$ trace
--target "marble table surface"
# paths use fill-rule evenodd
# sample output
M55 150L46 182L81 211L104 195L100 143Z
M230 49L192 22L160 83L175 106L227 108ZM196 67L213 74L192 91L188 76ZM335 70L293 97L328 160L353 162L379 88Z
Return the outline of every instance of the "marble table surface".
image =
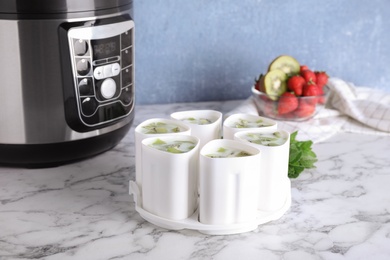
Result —
M206 235L193 230L164 230L142 219L135 209L133 197L129 195L129 180L134 180L134 127L144 120L154 117L168 117L171 112L194 109L214 109L227 113L242 101L214 102L137 106L133 127L122 141L113 149L95 157L79 162L53 168L31 169L0 167L0 259L162 259L337 259L390 259L390 137L341 133L313 147L318 156L317 168L305 172L297 179L292 180L292 206L280 219L261 225L254 231L240 234L220 236Z

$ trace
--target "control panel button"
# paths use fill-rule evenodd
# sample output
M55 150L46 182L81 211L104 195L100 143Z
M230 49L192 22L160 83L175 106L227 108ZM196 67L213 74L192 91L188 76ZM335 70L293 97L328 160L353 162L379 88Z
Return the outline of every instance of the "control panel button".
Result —
M74 42L74 49L75 55L80 56L82 56L86 54L89 48L88 47L88 42L82 39L75 39Z
M93 65L97 66L100 65L107 63L107 59L103 59L99 60L95 60L93 63Z
M115 62L120 60L120 57L118 56L114 57L112 57L107 59L107 62Z
M106 78L102 83L100 87L100 92L102 96L106 99L110 99L111 98L115 95L116 91L116 82L111 78Z
M103 73L105 78L113 76L112 69L112 65L110 64L111 65L107 65L103 66Z
M122 87L124 87L129 86L132 82L132 72L131 68L127 68L123 70L122 71Z
M101 67L96 67L94 70L94 75L95 79L99 80L104 78L104 66L99 66Z
M131 35L131 31L126 31L125 33L121 34L121 41L122 49L126 48L131 46L132 42Z
M85 76L90 72L91 68L91 66L88 60L86 59L79 59L76 64L77 72L80 76Z
M84 78L79 81L78 85L80 96L82 96L93 95L94 93L93 88L93 84L91 79L89 78Z
M127 49L121 52L122 63L122 67L124 68L130 66L132 63L131 49Z
M86 97L88 98L82 98L81 101L82 113L87 116L94 114L98 106L98 103L96 99L91 97Z
M120 67L119 63L115 63L110 65L111 67L112 75L114 76L119 75L120 71L121 71L121 67Z
M120 102L116 102L101 106L100 106L98 110L99 116L104 120L111 120L119 117L124 115L128 112L126 108L121 105Z
M122 90L121 94L119 98L123 104L123 105L127 106L132 103L133 99L133 93L131 89L132 88L126 88L122 89Z

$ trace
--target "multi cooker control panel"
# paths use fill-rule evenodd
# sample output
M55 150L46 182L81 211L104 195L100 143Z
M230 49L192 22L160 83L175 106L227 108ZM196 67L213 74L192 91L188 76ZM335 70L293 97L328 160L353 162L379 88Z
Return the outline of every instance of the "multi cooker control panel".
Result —
M134 24L131 20L118 23L87 27L79 27L71 28L68 32L68 38L69 42L76 100L78 108L78 114L81 121L85 126L95 127L127 116L133 110L134 103Z

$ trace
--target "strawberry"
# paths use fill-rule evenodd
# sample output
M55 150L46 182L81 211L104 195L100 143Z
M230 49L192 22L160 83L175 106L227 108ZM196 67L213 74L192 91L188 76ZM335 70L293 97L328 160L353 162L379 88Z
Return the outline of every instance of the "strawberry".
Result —
M298 75L295 75L289 78L287 83L288 89L294 92L296 96L300 96L302 95L303 87L304 86L306 82L304 78L302 76Z
M277 115L277 118L284 119L288 119L286 120L293 119L296 117L294 113L296 112L294 111L292 111L292 112L280 115L281 114Z
M325 95L323 88L318 87L318 96L321 96L319 97L318 98L318 103L323 104L325 104L325 100L326 102L325 98L324 93Z
M319 87L319 88L323 89L322 88L328 81L329 76L325 73L327 72L321 71L317 71L315 72L316 78L316 82Z
M304 65L301 65L300 68L300 74L302 74L302 72L309 69L308 66Z
M319 90L318 86L310 81L311 82L306 83L303 89L303 96L310 97L314 96L318 96L319 94ZM306 98L306 101L311 103L314 105L318 102L317 98Z
M315 83L316 83L316 76L314 72L308 69L303 71L302 72L301 74L302 76L306 81L307 82L311 81Z
M294 111L295 116L301 118L305 118L311 116L315 111L315 107L317 106L311 102L306 102L308 101L304 99L300 99L298 108Z
M278 106L278 113L281 114L286 114L295 110L298 106L298 100L296 96L292 93L288 92L284 92L279 99Z
M306 83L303 88L303 96L318 96L319 94L319 90L317 85L310 81L311 82Z
M255 78L255 89L260 90L258 91L262 91L261 88L262 90L261 86L262 82L263 74L260 74L258 78Z

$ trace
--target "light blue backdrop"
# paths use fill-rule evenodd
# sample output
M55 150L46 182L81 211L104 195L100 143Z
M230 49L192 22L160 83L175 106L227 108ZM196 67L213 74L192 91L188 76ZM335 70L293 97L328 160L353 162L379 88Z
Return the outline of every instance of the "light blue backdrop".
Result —
M339 77L356 85L380 88L390 90L390 0L221 0L134 0L134 6L136 29L136 103L143 104L199 101L242 99L250 96L250 87L258 74L265 72L270 61L280 54L288 54L296 57L299 62L317 70L326 70L330 76Z

